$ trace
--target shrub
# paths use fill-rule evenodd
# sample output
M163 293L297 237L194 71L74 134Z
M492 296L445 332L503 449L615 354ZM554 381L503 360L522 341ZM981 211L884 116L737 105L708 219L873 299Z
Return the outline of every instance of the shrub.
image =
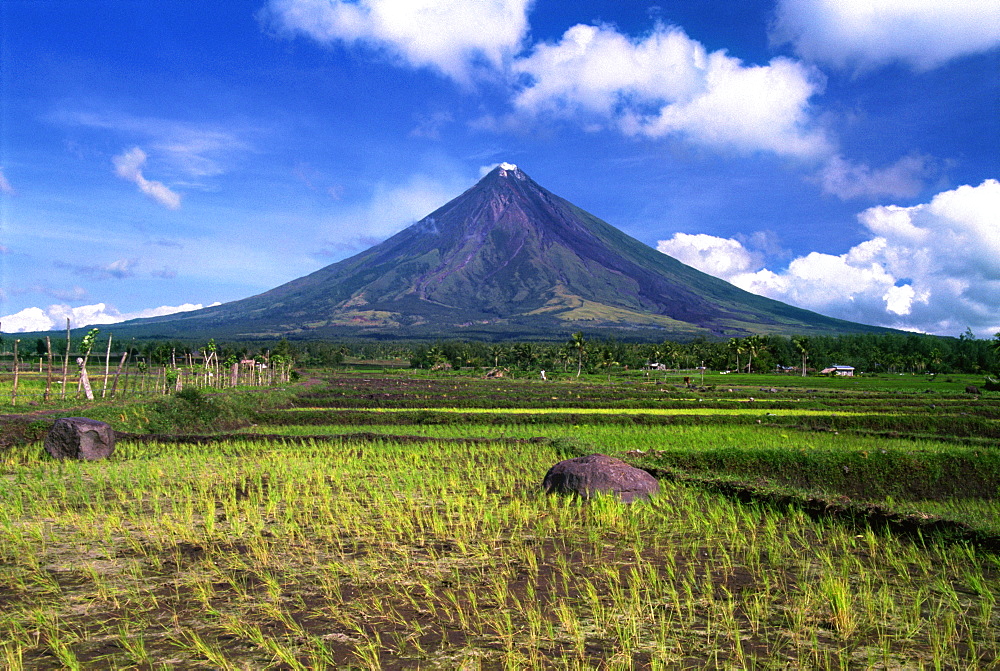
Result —
M187 387L165 398L157 400L150 405L147 430L151 433L194 432L210 431L217 428L225 412L225 403L223 399L210 397L196 388Z

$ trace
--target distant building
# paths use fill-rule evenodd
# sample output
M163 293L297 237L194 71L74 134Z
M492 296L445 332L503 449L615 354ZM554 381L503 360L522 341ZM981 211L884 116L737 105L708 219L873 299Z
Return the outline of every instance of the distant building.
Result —
M835 365L830 367L826 368L821 371L821 374L834 374L838 376L854 376L855 368L851 366Z

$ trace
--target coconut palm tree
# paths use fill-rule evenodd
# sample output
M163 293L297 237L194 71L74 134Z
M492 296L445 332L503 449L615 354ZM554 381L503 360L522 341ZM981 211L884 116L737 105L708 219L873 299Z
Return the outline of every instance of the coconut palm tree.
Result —
M764 338L757 334L753 334L745 339L746 350L748 354L748 363L747 365L748 373L752 373L752 366L753 358L766 350L768 345Z
M807 376L807 364L809 349L811 345L809 338L805 337L793 338L792 342L801 354L801 366L802 364L801 376Z
M610 371L611 367L620 365L616 358L614 353L610 348L606 347L600 351L600 362L602 367L606 369L608 382L610 385Z
M586 342L581 331L576 333L572 334L569 344L575 353L576 351L578 362L578 370L576 375L577 379L580 375L582 370L582 362L586 354L587 349Z
M746 352L746 346L742 339L736 338L734 337L729 340L727 344L728 349L735 355L736 363L735 368L737 372L741 372L740 361L740 355Z
M507 355L508 350L505 346L498 344L490 346L490 353L494 360L494 368L498 368L500 364L500 360Z

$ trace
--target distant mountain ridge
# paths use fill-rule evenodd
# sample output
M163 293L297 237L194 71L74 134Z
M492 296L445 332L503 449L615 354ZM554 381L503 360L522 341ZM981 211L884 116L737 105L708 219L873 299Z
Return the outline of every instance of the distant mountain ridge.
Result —
M363 337L554 338L578 330L652 338L730 337L752 333L797 334L879 331L883 329L835 319L752 294L664 255L541 187L515 165L503 162L467 191L404 230L365 251L256 296L191 312L118 324L138 335L172 337L195 334L249 338L281 336L311 338Z

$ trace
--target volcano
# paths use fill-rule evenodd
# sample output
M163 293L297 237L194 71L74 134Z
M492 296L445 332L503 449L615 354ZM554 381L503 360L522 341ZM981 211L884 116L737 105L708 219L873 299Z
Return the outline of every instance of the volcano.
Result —
M239 338L286 337L315 338L366 337L401 338L453 337L470 339L561 338L576 330L645 339L742 336L749 334L829 334L883 330L824 316L752 294L664 255L538 185L514 164L502 163L467 191L409 227L365 251L256 296L192 312L125 323L136 334L165 337L201 334Z

